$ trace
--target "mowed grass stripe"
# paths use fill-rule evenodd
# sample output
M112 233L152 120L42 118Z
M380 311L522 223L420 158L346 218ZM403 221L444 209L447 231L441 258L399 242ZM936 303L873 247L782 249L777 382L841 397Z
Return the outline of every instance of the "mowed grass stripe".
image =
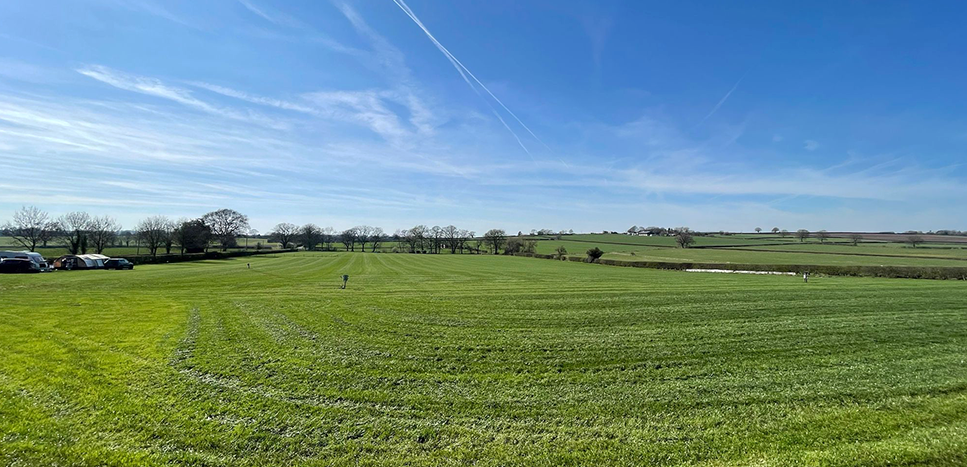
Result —
M1 278L0 294L17 293L18 299L0 315L0 394L13 396L3 404L1 458L10 463L263 465L268 464L635 464L816 464L963 463L967 420L967 318L962 282L817 277L805 285L796 277L694 274L515 258L483 256L301 253L232 260L138 267L134 272L95 271ZM349 288L340 291L341 274L350 274Z

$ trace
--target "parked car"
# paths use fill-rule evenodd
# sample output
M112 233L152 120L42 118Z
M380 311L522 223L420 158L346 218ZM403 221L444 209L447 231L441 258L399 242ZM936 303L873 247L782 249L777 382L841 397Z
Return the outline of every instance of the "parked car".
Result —
M42 272L46 272L53 271L53 269L46 261L41 254L29 251L0 251L0 259L27 259L31 260L37 264Z
M111 258L104 262L104 269L114 269L119 270L128 269L133 270L135 265L126 259L122 258Z
M8 258L0 260L0 273L40 273L42 268L30 259Z

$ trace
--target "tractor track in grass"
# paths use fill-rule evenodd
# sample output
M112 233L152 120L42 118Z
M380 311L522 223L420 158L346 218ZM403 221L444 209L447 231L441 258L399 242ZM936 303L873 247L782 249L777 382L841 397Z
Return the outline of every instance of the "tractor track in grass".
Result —
M454 465L565 464L733 465L752 460L792 466L817 460L846 465L861 457L872 462L919 463L963 458L967 428L967 302L963 282L821 277L807 283L785 276L690 275L686 273L509 257L305 252L249 260L143 267L131 273L2 277L4 291L19 294L0 314L0 393L26 396L1 405L0 426L49 435L30 439L33 458L0 444L0 459L37 464L278 465L361 464ZM337 289L339 275L350 274L349 289ZM27 402L39 402L52 410L33 410Z

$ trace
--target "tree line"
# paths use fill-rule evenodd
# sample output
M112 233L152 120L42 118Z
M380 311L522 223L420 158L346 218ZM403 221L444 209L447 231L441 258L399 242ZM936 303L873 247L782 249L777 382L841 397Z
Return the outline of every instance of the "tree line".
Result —
M123 232L120 224L111 216L92 216L85 212L71 212L55 218L35 206L24 207L13 214L13 219L4 225L2 233L30 251L55 244L66 248L70 254L103 253L106 248L127 242L128 247L132 238L153 257L161 251L168 255L177 250L180 254L203 252L217 244L222 250L238 247L239 236L258 234L250 227L247 215L231 209L222 209L210 212L198 218L183 218L175 220L161 215L148 217L138 222L134 229ZM507 253L534 253L535 241L516 239L508 240L504 230L492 229L479 238L475 232L450 225L444 227L420 225L386 234L381 227L363 225L337 231L331 227L320 227L311 223L300 225L284 222L275 225L268 235L269 240L278 242L283 249L302 248L308 250L336 250L340 244L346 251L378 251L385 242L392 241L397 244L392 251L411 253L480 253L485 251L497 254L502 248Z
M173 220L164 216L152 216L140 221L133 231L124 232L115 218L108 216L92 216L85 212L77 211L54 217L36 207L25 207L14 213L12 220L3 225L3 233L30 251L56 244L65 247L70 254L85 254L91 252L102 254L107 247L118 245L122 235L129 234L135 238L139 248L143 245L153 257L163 248L168 255L177 247L182 254L205 251L216 241L225 249L237 246L237 237L249 232L248 217L229 208L210 212L199 218Z

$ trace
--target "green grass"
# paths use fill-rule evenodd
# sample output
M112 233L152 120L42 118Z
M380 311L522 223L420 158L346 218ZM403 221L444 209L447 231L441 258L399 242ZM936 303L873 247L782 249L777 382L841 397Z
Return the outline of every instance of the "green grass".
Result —
M814 265L905 266L923 266L958 267L967 266L967 250L955 245L931 244L915 248L895 243L865 243L855 247L841 242L828 242L824 244L814 240L802 243L795 239L761 234L764 240L756 241L729 236L723 237L696 237L696 246L710 246L715 248L678 248L674 246L674 237L636 237L624 235L608 235L599 234L566 236L560 238L537 241L537 253L552 254L560 246L564 246L571 255L583 256L588 249L597 247L606 252L604 258L629 261L696 262L753 264ZM762 245L771 243L780 245Z
M967 463L967 286L964 282L817 277L805 284L795 277L699 274L495 256L294 253L242 259L139 267L133 271L85 271L0 277L0 459L4 465L346 465L369 464L444 465L572 464L677 465L959 465ZM340 274L350 274L349 289L338 290Z
M746 249L784 251L829 253L884 255L897 255L923 257L947 257L967 259L967 244L940 244L934 243L913 247L907 244L878 242L860 243L855 246L851 244L844 244L794 243L786 245L736 246L735 249Z

